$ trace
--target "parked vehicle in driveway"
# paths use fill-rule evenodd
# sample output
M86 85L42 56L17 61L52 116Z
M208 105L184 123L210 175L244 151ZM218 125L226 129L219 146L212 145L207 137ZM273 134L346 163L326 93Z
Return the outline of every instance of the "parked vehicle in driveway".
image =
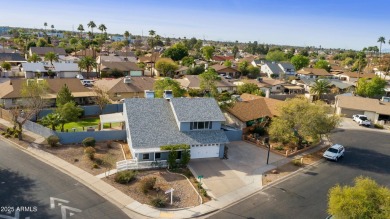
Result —
M339 161L337 160L344 156L345 149L342 145L338 144L335 144L329 148L324 152L323 157L330 160Z
M352 115L354 116L352 117L354 121L358 123L359 125L363 126L367 126L367 127L371 126L371 121L364 115L354 114L356 115Z

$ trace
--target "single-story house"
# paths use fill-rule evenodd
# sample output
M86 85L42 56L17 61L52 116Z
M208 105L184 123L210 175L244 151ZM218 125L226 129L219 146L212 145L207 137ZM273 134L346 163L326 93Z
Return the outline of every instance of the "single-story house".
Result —
M188 90L189 89L200 89L200 80L198 75L186 75L185 77L178 79L174 79L177 81L182 85L180 86ZM220 81L216 81L216 86L218 91L221 92L225 91L232 92L236 91L237 89L237 85L234 84L228 80L223 77L222 76Z
M81 105L88 104L93 102L92 98L97 95L89 89L85 87L81 84L80 80L76 78L55 78L53 79L11 79L8 81L0 84L0 103L6 108L10 108L20 103L22 103L23 99L21 92L24 83L29 83L30 80L38 80L36 81L45 80L48 85L48 93L43 97L48 100L48 106L54 106L59 90L66 84L74 97L76 102Z
M46 54L50 52L52 52L59 56L66 56L66 52L64 48L48 47L30 47L29 54L29 56L33 56L31 55L35 53L43 59L44 59L45 55Z
M137 62L137 58L134 56L130 56L131 53L129 51L129 56L115 55L117 54L111 54L107 56L103 55L98 56L97 59L97 63L100 64L104 62Z
M362 78L371 79L375 77L376 75L373 73L366 73L348 72L342 72L335 77L337 77L341 80L351 82L357 82L358 80L358 78Z
M120 78L114 79L108 78L104 78L100 80L96 80L94 83L94 86L97 86L107 91L110 99L114 101L118 101L125 98L139 98L144 97L144 90L153 90L155 79L148 77L126 77L124 78Z
M78 73L79 75L80 71L80 70L77 63L69 62L53 62L53 66L48 62L39 62L35 63L22 63L21 71L24 74L25 78L33 78L37 77L37 74L40 74L40 77L49 77L48 73L51 71L53 73L52 77L63 78L75 78Z
M342 93L351 92L354 90L355 86L353 83L346 83L340 80L336 79L319 79L322 80L327 80L327 81L329 84L329 89L332 90L332 88L336 88L338 89L338 93ZM310 92L310 88L314 85L317 79L307 78L302 78L299 80L297 80L296 79L295 84L301 86L305 89L306 92Z
M0 63L5 62L7 62L14 66L15 66L19 64L27 62L25 58L19 53L1 53L1 49L0 51Z
M212 57L212 61L219 62L223 62L229 60L231 61L235 59L234 58L233 56L222 56L216 55Z
M102 61L101 65L100 66L100 71L101 75L104 74L110 75L112 71L116 69L117 70L121 71L125 76L144 76L144 70L138 67L136 63L134 62L126 61L128 62L116 62L106 61Z
M390 121L390 102L385 102L377 99L367 98L355 96L351 96L338 95L336 98L336 113L340 115L344 115L350 118L355 114L359 114L366 115L368 119L376 123L381 120Z
M304 68L298 71L297 70L297 75L301 78L313 78L315 79L321 77L328 78L332 78L333 76L333 75L324 69L310 68Z
M179 69L175 71L175 75L185 75L187 71L189 68L186 66L179 66Z
M79 57L86 57L84 56L96 57L100 55L96 50L88 49L83 49L85 50L80 50L76 52L71 53L72 56Z
M274 93L283 93L284 91L282 85L287 83L280 80L271 78L263 77L264 78L254 79L248 79L243 81L233 82L234 84L238 86L242 85L246 83L252 83L257 85L262 92L267 93L267 92Z
M244 94L240 96L240 101L236 102L232 107L228 108L226 113L224 113L226 120L226 124L237 127L241 129L251 126L254 124L261 122L267 117L272 118L272 117L280 115L280 111L278 109L283 102L279 100L248 94Z
M233 67L230 67L218 64L216 64L209 67L213 68L218 74L223 75L227 75L233 78L238 78L240 75L240 71L237 69Z
M132 98L124 100L123 112L127 134L127 141L133 158L138 161L146 161L167 160L169 152L161 149L161 146L185 144L190 146L191 159L206 158L222 158L224 153L225 144L229 142L225 133L221 128L222 123L225 119L216 101L212 98L173 98L169 99L159 98ZM177 159L181 159L181 150L179 150Z

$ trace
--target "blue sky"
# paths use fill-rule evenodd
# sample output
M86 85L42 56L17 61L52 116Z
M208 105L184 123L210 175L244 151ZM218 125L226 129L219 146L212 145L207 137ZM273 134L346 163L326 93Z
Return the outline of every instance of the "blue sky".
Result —
M83 24L87 30L87 24L91 19L98 25L102 23L106 25L109 33L118 33L122 34L127 30L134 35L147 35L149 30L153 29L158 34L164 37L192 37L219 40L248 42L257 40L259 43L278 44L300 46L320 46L328 48L359 49L369 46L380 45L376 42L379 36L384 36L388 42L390 35L388 11L390 7L390 1L384 0L277 0L200 0L193 1L185 0L124 0L94 1L70 0L66 1L30 0L14 0L7 4L2 4L0 17L1 25L10 26L43 28L43 23L47 22L49 26L53 24L56 29L72 30L72 26L76 30L79 24ZM386 44L382 48L390 50L390 45Z

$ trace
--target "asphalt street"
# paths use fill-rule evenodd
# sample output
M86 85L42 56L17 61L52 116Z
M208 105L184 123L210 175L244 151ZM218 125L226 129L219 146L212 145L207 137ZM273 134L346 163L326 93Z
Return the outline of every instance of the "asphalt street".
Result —
M264 189L260 192L215 214L208 218L260 218L271 219L298 218L302 219L323 218L327 218L327 196L328 190L336 184L345 185L352 185L354 178L361 175L370 177L375 180L380 184L390 188L390 131L379 131L372 128L359 127L348 119L341 128L336 130L331 136L333 143L338 143L344 145L346 149L345 157L338 162L322 160L320 164L304 170L291 177Z
M120 209L100 196L96 193L74 179L12 146L8 143L0 140L0 218L13 219L36 219L59 218L63 219L70 218L116 218L114 219L129 218Z

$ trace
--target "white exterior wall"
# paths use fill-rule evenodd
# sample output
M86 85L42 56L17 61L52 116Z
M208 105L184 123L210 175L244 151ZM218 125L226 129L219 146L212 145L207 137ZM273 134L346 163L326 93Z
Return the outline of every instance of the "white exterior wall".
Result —
M237 118L231 114L226 112L224 113L223 113L226 119L226 122L224 122L228 125L234 126L239 128L240 129L246 128L246 123L241 121Z
M364 115L368 117L367 118L373 122L377 121L379 117L379 115L375 112L368 111L364 111Z

